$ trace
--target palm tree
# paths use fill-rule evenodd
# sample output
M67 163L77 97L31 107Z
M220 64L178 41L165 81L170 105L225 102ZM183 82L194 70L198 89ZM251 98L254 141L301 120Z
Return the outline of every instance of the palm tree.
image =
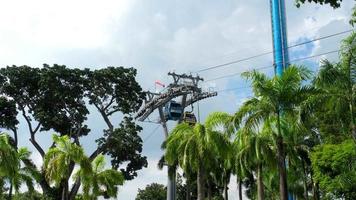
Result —
M227 147L225 148L229 149L222 155L216 155L215 158L211 158L211 164L209 172L209 180L208 187L209 185L211 190L211 186L216 185L220 191L222 187L222 195L224 200L228 200L228 187L233 170L234 164L233 153L232 148L232 144L228 142L226 142ZM211 191L208 191L208 194L211 194Z
M311 161L309 157L309 154L314 146L316 145L315 133L307 127L305 123L302 123L298 117L300 116L294 116L294 118L289 118L285 117L282 121L281 127L285 133L286 139L285 141L286 145L286 151L288 155L289 172L293 176L289 176L292 184L290 184L289 190L293 192L293 194L298 195L302 198L308 200L308 178L309 170L307 169L311 167Z
M212 174L217 181L215 182L220 182L223 188L223 194L224 200L228 200L228 185L230 181L231 174L233 173L235 165L235 161L234 156L235 155L233 141L231 137L237 128L233 122L233 116L225 112L212 112L207 118L205 124L207 129L215 131L223 136L225 143L224 151L217 151L218 154L215 157L215 168Z
M50 148L46 155L45 154L44 165L46 179L50 182L55 183L56 187L60 186L63 188L61 192L61 199L66 200L69 198L68 189L68 181L71 175L68 170L76 164L80 164L83 158L85 157L83 149L79 146L71 142L68 136L61 136L53 135L53 140L55 144L55 147Z
M112 169L108 169L104 170L105 166L105 160L104 155L100 154L90 163L89 159L83 159L81 162L80 168L77 172L73 178L76 180L78 177L82 182L84 199L92 200L97 199L98 196L103 196L107 198L111 197L116 199L118 189L117 186L124 184L124 178L122 174L116 170Z
M1 179L5 179L9 180L10 185L9 194L8 198L11 199L12 197L12 183L11 179L13 178L16 173L16 168L19 164L19 162L16 158L16 151L11 145L9 141L9 136L6 134L1 133L0 138L0 175Z
M273 129L271 132L271 137L273 138L277 151L276 155L278 164L279 176L279 182L280 200L287 200L288 196L287 189L287 182L286 165L285 161L286 155L284 140L284 133L281 128L281 116L295 115L299 111L299 107L308 97L313 91L310 86L303 86L302 82L310 77L310 71L303 67L291 66L285 70L282 76L270 78L263 74L257 71L247 72L243 73L243 76L252 81L253 90L255 97L245 102L235 116L240 122L245 121L244 126L247 130L251 130L257 127L265 121L274 122Z
M12 199L12 193L14 188L16 192L18 192L22 183L25 183L30 193L34 191L33 184L34 186L33 179L35 169L25 165L24 167L21 166L22 162L29 159L31 153L25 148L20 148L16 151L16 146L10 143L9 135L4 134L0 134L0 176L2 180L8 181L10 185L8 199Z
M316 97L321 101L319 105L324 107L328 112L324 114L332 114L335 120L330 123L330 121L324 121L322 126L328 128L327 133L331 128L331 131L336 132L342 130L353 137L356 141L355 111L356 74L356 33L353 33L342 42L340 58L340 62L334 63L325 60L323 61L318 74L314 82L315 86L323 92ZM336 131L332 129L333 127Z
M16 152L10 143L9 138L10 137L6 134L2 133L0 135L0 175L2 175L4 176L14 171L14 167L12 167L18 163L18 162L16 159Z
M238 148L237 160L239 164L243 166L248 170L256 172L257 182L257 192L258 200L264 200L265 196L264 194L263 171L263 167L272 167L275 162L274 157L274 153L272 147L273 145L268 133L269 129L267 128L264 129L265 131L258 132L249 130L242 128L238 133L236 138L237 142Z
M34 183L33 183L36 171L36 169L34 169L30 166L25 165L21 166L21 162L24 164L25 160L29 160L30 155L31 153L25 148L19 148L17 152L16 159L18 159L20 162L15 171L14 176L10 178L11 183L13 186L16 192L18 192L22 183L25 183L30 193L34 192Z
M75 165L79 166L79 169L73 178L79 178L83 184L84 199L90 200L95 199L99 196L103 196L107 198L116 197L118 191L117 186L123 184L124 178L121 173L113 169L104 170L105 164L104 156L100 154L91 162L89 158L85 155L82 147L74 143L72 143L68 136L61 136L53 135L53 141L55 142L55 146L50 149L45 156L44 165L46 179L53 183L58 187L60 186L63 188L61 198L65 200L69 199L68 188L68 181L71 175L69 172L70 168L75 167Z
M172 132L165 142L165 146L166 150L165 157L166 162L170 165L173 165L178 159L179 166L185 171L189 171L191 170L197 173L198 200L203 200L205 197L205 185L207 178L207 176L215 156L219 154L217 152L222 150L226 146L225 141L226 141L222 134L218 132L208 129L203 125L198 123L193 127L185 123L177 125Z

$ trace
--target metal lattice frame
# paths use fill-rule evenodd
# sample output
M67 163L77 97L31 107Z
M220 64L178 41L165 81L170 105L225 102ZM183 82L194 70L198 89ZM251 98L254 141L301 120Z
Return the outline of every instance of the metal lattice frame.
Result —
M202 92L202 89L198 87L198 82L204 80L198 76L195 77L191 75L184 74L168 73L169 76L172 76L173 80L173 83L169 84L166 90L162 93L158 93L146 92L146 99L142 107L137 113L135 117L138 121L143 121L148 118L150 114L157 110L159 111L160 120L164 133L166 139L169 133L168 130L165 117L163 112L163 108L168 102L177 97L181 97L181 103L184 112L184 108L206 98L212 97L217 95L217 92ZM176 189L175 176L171 177L169 175L167 186L167 200L176 200ZM182 120L182 117L178 122L179 124ZM187 98L189 94L190 98L188 100Z
M184 108L201 100L207 98L217 96L217 92L202 92L202 89L198 87L198 81L204 80L198 76L194 78L192 75L188 75L184 74L180 75L173 73L169 73L167 74L173 76L174 83L169 84L166 91L162 93L158 93L146 92L146 99L143 106L141 108L137 113L135 117L138 121L143 121L153 112L157 109L164 106L167 103L173 99L181 96L184 97L191 93L191 98L187 99L184 103L182 102L183 109ZM189 79L193 82L179 83L179 80Z

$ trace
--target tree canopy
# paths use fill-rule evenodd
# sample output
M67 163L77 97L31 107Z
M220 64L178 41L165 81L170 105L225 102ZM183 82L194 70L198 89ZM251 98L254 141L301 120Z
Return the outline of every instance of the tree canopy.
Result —
M93 110L98 112L101 119L107 126L97 140L96 150L88 157L91 162L100 154L106 154L110 159L113 169L121 171L126 179L130 180L137 176L137 171L147 166L146 157L142 155L142 140L138 134L143 129L135 123L131 116L141 105L144 95L140 86L136 80L136 68L110 67L92 70L88 69L69 68L64 65L51 65L44 64L42 68L26 66L10 66L0 69L0 104L1 112L0 127L12 131L17 143L17 125L21 116L24 120L28 128L30 142L44 159L47 151L37 140L36 136L41 132L55 132L72 139L71 142L80 146L81 139L91 133L90 127L87 123L88 116ZM39 172L43 178L37 179L44 192L56 196L56 191L61 191L63 186L53 188L43 172ZM81 183L78 178L72 188L68 188L72 199L78 191ZM73 166L69 164L66 169L70 177L73 172ZM119 119L123 121L113 122L112 118ZM23 132L21 137L27 137Z
M138 193L135 199L136 200L166 200L166 188L164 185L155 183L151 183L153 184L148 185L143 189L138 189Z
M356 184L355 186L356 178L356 144L353 140L349 139L339 144L328 144L317 146L311 154L311 158L313 169L315 173L314 176L315 180L319 182L321 188L327 192L326 197L331 199L342 198L349 199L353 199L356 195Z
M312 3L316 3L322 5L328 5L335 9L340 7L342 3L342 0L295 0L297 8L298 7L302 6L300 5L307 3L305 2ZM353 9L353 12L350 20L350 24L353 25L356 23L356 4Z
M296 0L296 3L298 7L302 4L307 3L305 2L313 3L311 2L316 3L318 3L322 5L325 4L327 4L334 8L336 8L340 7L340 6L342 2L342 0Z

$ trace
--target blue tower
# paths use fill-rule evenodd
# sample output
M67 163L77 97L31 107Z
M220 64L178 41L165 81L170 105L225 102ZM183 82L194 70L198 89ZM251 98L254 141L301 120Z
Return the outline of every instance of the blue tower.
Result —
M283 71L289 64L289 56L288 52L287 33L286 23L285 6L285 1L283 0L270 0L271 11L272 29L273 47L273 51L275 70L275 74L278 76L282 75Z
M275 71L275 75L280 77L283 73L284 69L288 67L289 63L289 55L288 51L287 32L286 22L285 5L285 0L270 0L270 5L272 30L273 46L273 52ZM288 194L288 200L294 200L293 194L289 193Z

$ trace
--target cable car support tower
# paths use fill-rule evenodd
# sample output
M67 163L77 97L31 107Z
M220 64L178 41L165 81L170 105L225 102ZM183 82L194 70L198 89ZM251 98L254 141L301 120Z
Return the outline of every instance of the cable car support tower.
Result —
M159 116L159 122L163 128L165 139L168 139L169 133L167 126L167 121L170 120L176 121L179 123L185 121L190 124L194 124L196 121L194 114L190 112L184 112L184 109L189 106L190 106L199 101L207 98L217 96L217 92L212 91L203 92L202 88L198 87L198 83L204 79L202 77L184 74L170 73L167 74L173 78L173 82L167 86L167 88L161 92L157 93L146 91L146 98L142 106L136 114L135 119L139 121L144 121L156 110L158 110ZM167 200L176 200L176 194L175 171L173 177L168 176L167 191ZM180 98L179 103L173 99L177 99ZM168 169L169 172L171 169Z

